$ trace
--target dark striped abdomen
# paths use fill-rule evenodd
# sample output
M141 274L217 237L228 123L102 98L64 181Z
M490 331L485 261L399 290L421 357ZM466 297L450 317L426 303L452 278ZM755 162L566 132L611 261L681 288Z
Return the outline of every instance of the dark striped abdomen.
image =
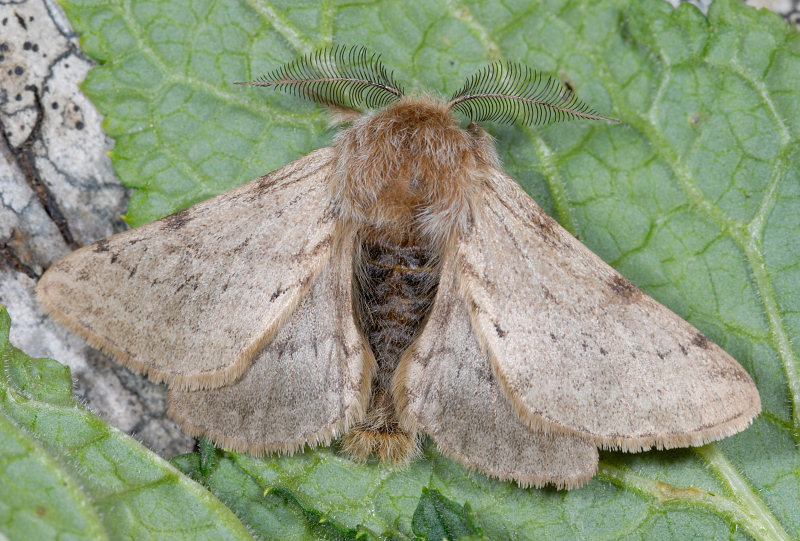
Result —
M368 340L376 359L378 386L388 389L399 358L415 337L433 301L438 283L438 268L431 267L431 254L424 248L413 246L394 246L387 243L363 245L362 258L362 272L359 278L358 297L361 303L360 325Z
M368 341L376 361L376 371L373 377L369 403L365 417L345 438L344 448L359 459L374 453L388 460L405 460L416 447L415 436L405 434L399 429L391 392L392 379L400 357L417 336L434 300L439 279L439 269L433 253L425 247L414 245L399 245L389 242L369 239L362 244L361 261L355 262L357 311L358 324Z

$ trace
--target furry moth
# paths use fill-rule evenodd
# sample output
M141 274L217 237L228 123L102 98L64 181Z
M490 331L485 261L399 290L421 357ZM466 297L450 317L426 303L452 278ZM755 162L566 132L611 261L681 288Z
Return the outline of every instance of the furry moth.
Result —
M331 106L346 124L331 147L316 150L270 174L163 219L82 248L54 264L38 283L38 297L52 316L124 364L170 386L170 412L192 435L205 434L222 446L254 454L297 451L342 437L342 449L359 460L373 455L400 463L414 456L423 432L447 455L486 474L528 486L576 487L595 475L599 448L632 452L703 444L742 431L760 411L760 397L748 373L715 343L634 286L560 227L501 169L491 139L476 121L540 123L575 117L603 119L559 83L518 64L494 63L476 74L448 101L430 97L407 97L378 57L359 47L335 47L298 59L249 84L276 86ZM472 120L466 129L459 126L454 110Z

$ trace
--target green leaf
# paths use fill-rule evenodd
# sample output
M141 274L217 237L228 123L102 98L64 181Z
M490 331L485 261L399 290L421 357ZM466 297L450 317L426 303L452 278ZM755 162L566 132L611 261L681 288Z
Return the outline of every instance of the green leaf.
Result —
M412 530L414 534L423 539L454 540L469 536L476 536L481 534L480 530L474 526L469 503L460 505L447 499L438 491L423 487L419 503L412 517Z
M214 464L204 471L201 467L203 463L202 455L193 453L176 457L171 461L183 472L207 487L240 516L256 534L265 539L354 539L367 540L380 538L359 521L354 527L349 527L330 514L320 510L304 500L309 500L297 490L297 484L288 478L286 484L265 484L258 474L243 468L262 468L263 462L249 457L216 451L216 456L205 464ZM381 538L391 537L392 532L385 531ZM371 526L383 525L367 519ZM348 515L346 519L353 519L359 515Z
M449 94L487 61L516 60L568 80L581 98L600 112L623 120L622 126L575 121L539 129L489 125L506 169L560 222L612 265L729 351L755 377L765 412L745 432L704 448L639 454L603 453L599 476L584 488L568 492L524 490L471 473L430 450L406 471L379 465L356 465L326 450L264 461L228 454L210 469L215 491L253 528L292 528L297 514L285 505L264 511L262 491L276 485L290 490L304 506L331 517L343 526L412 537L411 517L424 486L440 491L449 500L470 502L476 523L488 537L535 538L730 538L787 539L800 536L797 496L800 492L800 316L800 211L800 107L800 37L777 16L750 8L736 0L718 0L706 17L686 3L676 10L660 0L492 2L487 0L340 3L187 2L63 3L87 53L103 62L88 77L83 88L105 115L108 134L115 139L114 164L124 183L137 189L127 216L133 225L149 221L258 176L332 140L322 108L277 92L234 86L323 45L360 43L379 53L404 87Z
M159 539L252 539L243 524L218 500L133 439L110 426L78 404L73 397L69 369L50 359L31 359L8 343L10 319L5 309L0 305L0 539L117 539L137 536Z

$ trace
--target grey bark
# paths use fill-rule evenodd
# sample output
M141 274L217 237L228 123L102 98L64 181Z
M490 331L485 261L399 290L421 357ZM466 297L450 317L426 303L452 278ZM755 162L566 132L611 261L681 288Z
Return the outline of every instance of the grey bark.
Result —
M78 87L94 63L80 51L77 38L56 2L40 0L0 2L0 303L6 307L12 317L11 342L31 356L53 358L71 367L75 392L81 401L115 426L131 434L166 458L191 450L193 443L166 415L166 388L123 369L45 316L33 295L37 279L52 262L76 248L127 228L121 216L127 205L127 193L114 174L107 152L114 144L102 131L102 117Z

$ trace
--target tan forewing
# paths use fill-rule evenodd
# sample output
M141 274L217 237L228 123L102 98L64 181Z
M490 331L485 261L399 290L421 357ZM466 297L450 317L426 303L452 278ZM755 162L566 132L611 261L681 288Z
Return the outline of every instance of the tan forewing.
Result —
M401 409L401 419L411 433L420 428L432 437L440 449L464 464L501 479L513 479L523 486L541 486L548 483L569 488L582 484L593 476L598 464L598 453L594 442L573 434L533 429L520 419L504 395L494 374L488 356L481 348L471 327L470 315L455 278L453 261L446 261L435 302L423 331L402 361L395 378L395 399Z
M204 388L220 386L239 376L258 350L289 315L314 276L329 258L334 224L326 194L326 179L334 151L327 147L311 153L270 174L173 215L85 247L56 262L40 280L37 293L46 310L97 347L109 352L133 369L147 373L151 378L186 388Z
M339 245L331 262L319 275L296 309L270 342L264 346L241 377L228 385L214 389L194 391L170 390L170 413L192 435L205 434L224 447L257 455L273 451L292 453L307 443L311 445L326 443L361 418L366 401L374 363L369 347L356 327L352 310L352 241Z
M474 227L458 246L457 266L479 338L488 348L498 379L520 415L532 426L551 425L592 438L598 445L629 450L702 444L743 430L760 410L759 395L749 375L733 358L678 316L649 297L587 249L546 214L513 180L498 171L487 183L481 211L476 214Z

